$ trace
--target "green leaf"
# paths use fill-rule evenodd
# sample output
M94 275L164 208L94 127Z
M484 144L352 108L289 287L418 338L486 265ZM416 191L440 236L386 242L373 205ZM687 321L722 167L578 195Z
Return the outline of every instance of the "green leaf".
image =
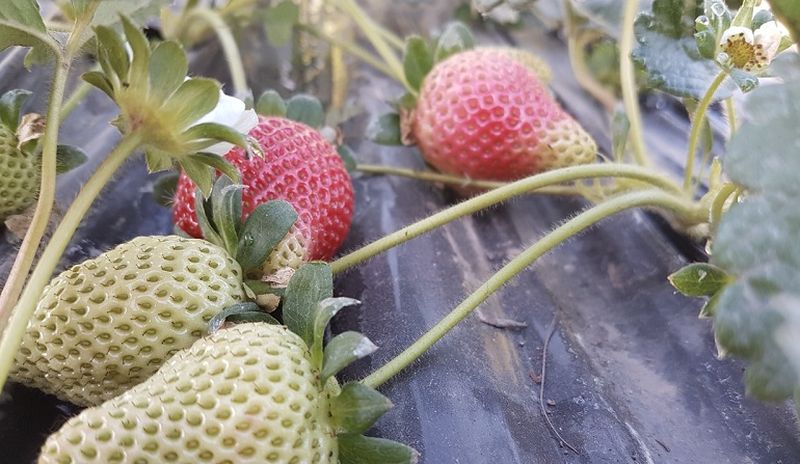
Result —
M312 96L304 94L299 94L292 97L287 101L286 112L286 118L303 123L313 128L319 128L324 124L325 114L322 104L319 100Z
M615 110L612 121L612 149L613 159L619 161L624 159L630 126L630 122L622 107L620 107Z
M113 87L111 83L103 72L97 71L90 71L85 73L81 76L83 80L107 94L110 98L114 99L114 92Z
M333 297L332 271L326 263L309 263L304 265L294 274L287 287L283 305L283 319L290 330L298 335L310 346L313 342L314 326L319 304L322 300Z
M718 292L731 281L730 277L721 269L713 265L705 263L693 263L686 266L669 276L668 279L674 288L686 296L712 296Z
M260 205L249 215L241 230L236 257L245 272L262 267L273 249L281 242L297 219L297 211L288 203L281 200L273 200Z
M336 336L328 343L324 350L322 368L320 376L322 384L326 382L328 378L335 375L354 361L372 354L378 348L365 335L352 331L347 331Z
M185 79L188 68L188 63L187 58L182 46L176 42L169 41L159 43L153 51L150 59L149 68L151 95L156 101L164 101L175 92Z
M256 111L259 115L266 116L270 116L285 117L286 113L286 103L277 91L269 89L262 93L256 104Z
M474 47L474 39L470 31L464 24L457 22L452 22L446 26L445 30L438 39L434 54L434 62L440 62L452 55L457 53Z
M337 152L342 159L344 163L346 170L350 173L355 172L357 165L352 149L346 145L339 145L337 148Z
M265 28L269 42L274 46L279 47L288 43L291 38L293 29L299 20L300 10L298 6L291 0L284 0L284 1L266 10L263 15Z
M22 106L32 93L30 91L22 89L15 89L5 92L0 98L0 122L12 131L16 131L18 127Z
M336 298L327 298L319 302L313 325L313 341L310 346L313 364L318 368L322 366L323 356L323 352L324 332L330 321L340 310L348 306L357 305L361 302L354 299L342 297Z
M52 56L58 56L61 52L61 46L51 37L46 32L33 27L0 17L0 52L11 46L16 46L31 47L32 49L25 58L24 65L28 68L35 64L44 63Z
M433 54L427 42L421 36L411 36L406 39L403 62L405 77L413 89L419 90L425 77L433 67Z
M81 165L88 159L85 153L80 148L69 145L58 145L56 153L56 170L57 174L63 174Z
M772 12L768 10L762 9L757 12L753 17L752 22L752 30L756 30L764 24L768 22L773 21L775 18Z
M368 429L384 414L393 406L391 401L374 389L358 382L345 384L340 394L331 401L331 414L339 432L362 433Z
M167 100L162 108L163 112L171 115L177 127L185 128L210 112L216 107L219 100L219 83L211 79L203 78L192 78L183 82L178 88ZM195 129L192 136L201 129Z
M180 161L181 166L188 176L199 188L202 193L202 197L208 197L211 191L213 184L213 170L207 165L199 161L187 158Z
M735 280L722 290L713 309L715 337L721 354L730 354L742 357L749 361L745 378L748 393L758 398L778 400L788 398L800 385L800 351L796 342L800 337L800 285L800 210L797 205L800 188L796 174L800 168L800 135L795 124L800 117L800 79L795 75L781 84L757 88L748 98L748 118L731 140L723 162L726 173L733 181L747 189L747 194L724 214L713 241L712 262Z
M339 459L341 464L417 464L420 455L414 449L400 443L389 440L348 433L337 434L339 449Z
M633 59L646 70L647 85L679 97L689 97L700 101L713 80L721 70L712 60L703 58L694 36L693 17L684 15L684 0L654 0L651 13L644 13L637 18L634 25L637 45L633 52ZM733 82L725 82L715 95L715 100L729 97L735 89Z
M179 178L179 173L172 171L160 176L153 182L153 197L158 204L165 207L171 207L173 202L174 197L177 190L177 186Z
M242 190L245 186L238 184L233 184L230 178L226 176L220 176L215 183L212 190L211 199L212 216L216 229L223 241L225 250L232 256L236 256L237 252L239 239L238 234L242 216Z
M280 325L280 322L260 308L258 305L252 302L246 302L232 305L214 316L208 323L208 333L213 333L223 328L226 324L233 323L257 322Z
M0 4L0 19L6 20L20 24L41 32L46 32L46 28L40 13L39 6L35 0L3 0Z
M368 139L375 143L383 145L402 145L402 137L400 123L400 115L397 113L388 113L381 116L370 124L365 134Z
M587 19L594 26L598 28L611 37L618 39L620 34L622 20L625 0L583 0L579 1L570 2L571 8L583 18ZM641 11L650 6L650 0L640 0L638 10Z
M795 42L800 42L800 4L795 0L768 0L773 12L790 31Z

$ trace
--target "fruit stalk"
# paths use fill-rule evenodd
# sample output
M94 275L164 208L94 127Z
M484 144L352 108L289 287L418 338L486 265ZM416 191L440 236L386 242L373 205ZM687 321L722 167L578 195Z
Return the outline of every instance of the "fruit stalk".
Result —
M364 379L362 383L373 388L380 386L416 360L460 322L469 315L486 299L540 257L573 236L594 225L603 219L629 209L644 207L658 207L674 211L683 216L701 218L704 214L699 206L687 204L684 198L677 195L659 190L647 190L628 193L611 199L587 210L552 231L505 265L432 328L404 351Z
M436 182L468 188L493 189L505 186L509 184L509 182L483 180L472 179L444 174L432 171L411 169L391 166L364 164L356 164L356 170L364 173L393 175L426 181ZM537 189L537 193L543 194L560 195L577 195L580 193L573 187L565 185L566 186L558 186L544 187Z
M332 45L340 48L346 52L361 60L392 79L398 79L394 71L370 53L354 43L326 33L322 31L309 26L299 25L300 29Z
M80 80L68 98L64 102L59 115L60 122L63 123L71 113L93 88L91 84L83 80ZM99 66L95 66L92 70L99 70Z
M54 73L48 105L47 120L51 122L46 126L43 138L41 168L42 172L39 196L32 221L26 233L6 282L0 294L0 329L4 326L6 321L22 290L34 259L35 254L47 228L55 197L56 173L56 156L59 127L57 116L61 113L62 104L67 79L70 67L70 61L59 57L54 65Z
M729 139L733 136L737 129L737 123L738 125L736 114L734 99L730 97L725 100L725 115L726 115L729 128Z
M685 165L683 188L687 193L691 193L692 182L693 178L693 171L698 141L705 117L706 112L710 105L713 97L717 90L727 77L727 71L723 70L717 76L712 83L700 102L692 118L692 123L689 141L689 146L686 167Z
M334 273L339 273L380 253L457 219L519 195L544 187L582 179L606 177L635 179L652 185L666 192L670 192L675 196L682 195L681 189L668 178L643 167L625 164L602 163L569 167L549 171L516 181L473 198L439 212L423 220L392 233L338 259L330 265ZM679 212L690 210L691 200L683 198L684 207L675 210ZM685 219L692 221L694 217Z
M18 302L0 341L0 390L5 383L11 366L31 315L44 288L48 283L61 256L86 212L102 189L118 168L140 144L141 136L134 132L124 136L83 187L65 214L44 251L31 276ZM0 311L6 313L11 306L1 306ZM1 314L0 321L4 321L9 315ZM54 179L50 188L55 184Z
M630 123L630 135L634 158L639 165L646 166L650 165L650 161L646 151L643 134L642 121L638 100L638 94L635 79L635 72L632 57L634 38L634 24L639 5L639 0L626 0L625 4L621 38L619 43L620 53L620 75L624 108Z

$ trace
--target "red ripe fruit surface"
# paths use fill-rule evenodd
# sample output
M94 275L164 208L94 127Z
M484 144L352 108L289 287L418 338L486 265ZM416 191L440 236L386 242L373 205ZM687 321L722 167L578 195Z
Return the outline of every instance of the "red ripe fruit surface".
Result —
M259 117L259 124L248 134L260 143L265 157L249 157L243 149L235 146L224 157L240 170L242 183L245 187L242 193L244 218L259 205L271 200L285 200L298 211L298 219L290 234L298 234L303 250L303 260L329 260L341 245L349 230L354 208L354 199L351 180L342 160L333 146L315 130L301 123L278 117ZM202 237L195 210L195 185L185 174L181 173L175 196L173 208L173 221L181 229L193 237Z
M597 149L594 141L575 120L560 107L532 70L502 51L491 49L476 49L456 54L437 64L425 78L413 116L412 133L426 161L442 172L479 179L502 180L513 180L550 169L592 162L596 157Z

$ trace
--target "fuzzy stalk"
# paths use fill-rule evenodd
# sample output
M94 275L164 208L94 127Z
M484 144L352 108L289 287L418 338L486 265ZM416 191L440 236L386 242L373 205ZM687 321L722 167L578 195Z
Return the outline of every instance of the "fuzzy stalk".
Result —
M632 56L634 40L634 22L638 12L639 0L626 0L625 2L621 36L619 44L620 54L620 76L624 108L630 123L630 129L629 134L635 160L639 165L646 166L651 164L646 150L643 133L642 119L638 99L638 93L635 78L635 71Z
M676 195L682 195L682 190L667 177L640 166L626 164L600 163L562 168L542 173L510 183L465 201L390 234L346 255L331 263L331 267L334 273L340 273L376 255L457 219L517 196L545 187L583 179L607 177L632 179L640 181ZM683 200L686 205L692 204L691 200L684 196ZM681 218L691 222L693 218ZM688 210L688 206L682 210Z
M689 141L687 160L684 172L684 179L683 186L684 190L690 193L692 189L693 173L695 162L697 147L706 113L712 101L714 95L728 75L727 71L722 70L716 77L706 92L699 104L692 118L692 123Z
M583 212L547 234L530 247L509 262L464 300L438 323L404 351L364 379L362 383L371 387L377 388L419 358L432 346L472 312L491 295L529 266L537 259L567 240L608 217L629 209L644 207L655 207L667 209L688 217L699 217L702 213L693 205L688 205L683 197L659 190L648 190L624 194L606 201Z
M247 83L245 71L239 48L229 26L225 22L219 14L210 9L202 7L197 7L191 10L186 20L193 18L204 20L217 36L228 66L235 95L239 98L244 99L250 96L250 90Z
M49 281L65 249L82 219L102 189L121 165L141 143L142 137L136 133L125 135L84 185L76 198L68 209L44 251L31 276L13 312L0 340L0 391L5 383L20 343L43 290Z

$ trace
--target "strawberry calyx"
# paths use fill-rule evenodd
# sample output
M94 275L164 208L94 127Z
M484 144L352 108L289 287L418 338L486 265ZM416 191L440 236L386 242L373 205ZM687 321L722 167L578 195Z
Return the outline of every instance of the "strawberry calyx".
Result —
M198 224L205 240L223 248L240 264L245 275L260 277L260 271L271 253L286 236L299 217L293 206L284 200L272 200L259 205L243 220L242 190L246 187L235 183L225 175L219 175L214 183L210 196L206 198L198 191L194 198ZM251 298L263 294L258 292L246 283L246 290Z
M333 275L329 266L322 262L313 262L304 265L296 271L286 287L281 306L282 318L286 326L303 340L309 349L312 366L319 376L320 385L327 385L332 393L328 399L330 405L329 412L338 443L341 462L382 463L388 462L416 463L419 455L414 449L397 442L363 435L379 418L393 406L390 400L373 388L358 382L350 382L339 387L335 375L353 362L373 353L378 348L365 336L355 331L347 331L332 337L328 343L324 343L326 330L331 320L341 309L360 304L358 300L342 297L333 297ZM208 331L212 332L238 322L260 322L279 324L277 320L264 312L255 303L240 303L226 309L210 321Z
M257 155L261 150L247 136L235 128L221 123L206 120L223 100L231 98L221 94L220 85L217 81L205 78L187 78L188 61L183 47L176 41L163 41L152 47L139 27L122 15L123 37L110 27L96 26L95 32L98 39L97 58L102 70L86 72L82 77L85 81L106 93L120 108L120 113L113 123L125 135L137 133L142 136L147 165L151 173L171 168L178 163L207 196L211 190L215 170L220 170L235 180L239 174L223 157L207 151L221 142L239 146Z

